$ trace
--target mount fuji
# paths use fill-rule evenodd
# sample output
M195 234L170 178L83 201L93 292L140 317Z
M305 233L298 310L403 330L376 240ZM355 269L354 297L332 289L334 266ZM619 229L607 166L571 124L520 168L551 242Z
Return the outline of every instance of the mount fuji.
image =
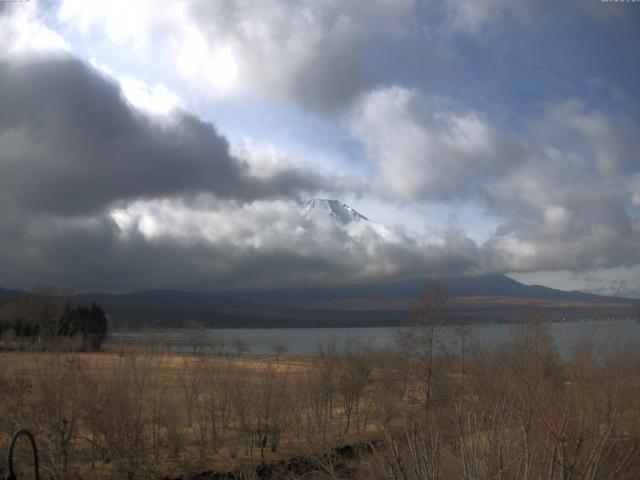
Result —
M302 210L304 219L309 220L313 218L325 217L329 217L334 219L340 223L346 225L355 222L368 221L369 219L346 204L334 199L324 199L314 198L306 201L303 205Z

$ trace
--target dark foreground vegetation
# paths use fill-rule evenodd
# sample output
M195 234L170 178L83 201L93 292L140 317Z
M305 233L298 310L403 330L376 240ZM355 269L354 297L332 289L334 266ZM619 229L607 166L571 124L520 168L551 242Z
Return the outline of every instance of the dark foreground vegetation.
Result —
M399 333L396 348L380 351L353 340L342 353L327 345L312 357L264 357L166 354L154 350L93 353L45 352L1 352L0 395L0 447L5 449L11 432L20 427L32 428L40 444L45 478L70 479L83 478L261 478L458 479L587 480L640 478L640 353L634 349L614 351L588 336L570 356L558 356L546 324L533 318L514 327L511 338L499 348L475 348L462 327L457 333L457 348L442 355L439 324L446 320L444 296L432 288L415 304L414 324ZM20 462L29 463L25 452Z
M0 303L0 349L35 350L68 349L84 351L98 351L105 340L108 328L108 319L102 307L93 302L85 304L73 302L69 296L61 296L51 289L38 289L32 293L23 295Z

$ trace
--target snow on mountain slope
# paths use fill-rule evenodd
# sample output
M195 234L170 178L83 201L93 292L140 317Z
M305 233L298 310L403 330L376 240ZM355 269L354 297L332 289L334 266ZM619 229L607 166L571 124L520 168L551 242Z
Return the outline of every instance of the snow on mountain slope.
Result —
M346 204L337 200L329 199L310 199L302 205L302 213L303 223L307 225L312 224L316 227L323 226L323 228L336 229L347 233L351 240L361 243L367 251L372 251L372 244L391 243L398 243L400 240L396 234L386 226L372 221Z
M303 206L303 218L308 219L322 215L328 215L344 225L354 222L363 221L361 220L368 221L368 219L352 208L345 204L337 200L329 199L309 199Z

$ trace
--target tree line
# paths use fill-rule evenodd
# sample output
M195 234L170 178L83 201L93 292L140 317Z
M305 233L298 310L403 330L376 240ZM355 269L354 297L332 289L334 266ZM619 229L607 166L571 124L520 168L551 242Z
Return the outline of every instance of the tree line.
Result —
M108 318L101 306L93 302L86 305L74 303L69 297L60 295L51 289L38 289L32 293L0 304L0 340L5 348L14 348L23 349L28 348L47 349L66 342L70 347L85 351L98 351L106 337L108 328Z

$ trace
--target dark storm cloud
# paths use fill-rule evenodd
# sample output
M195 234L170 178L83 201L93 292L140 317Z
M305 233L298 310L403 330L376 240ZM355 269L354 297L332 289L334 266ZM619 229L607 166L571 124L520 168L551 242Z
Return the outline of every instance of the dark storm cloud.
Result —
M180 235L168 232L148 237L137 227L122 229L107 215L75 217L38 216L12 223L10 236L0 235L0 285L28 288L40 283L66 288L116 291L155 288L214 289L254 288L311 284L333 284L442 275L475 272L482 259L482 251L460 231L444 232L445 242L434 244L401 233L394 241L386 241L367 224L358 225L360 232L349 232L343 225L328 219L300 228L301 219L296 207L256 209L223 202L213 207L217 217L207 217L212 224L224 218L225 233L214 239L192 232L183 233L201 220L182 219L175 229Z
M294 168L279 171L266 178L252 176L249 165L230 155L228 142L213 126L185 112L176 112L171 119L156 119L139 112L125 101L119 86L79 60L62 56L0 63L0 180L1 198L12 203L13 207L34 212L56 212L62 214L84 214L100 211L115 203L140 198L186 196L199 192L208 192L218 197L249 201L261 198L298 197L307 192L330 188L327 180L316 173Z

